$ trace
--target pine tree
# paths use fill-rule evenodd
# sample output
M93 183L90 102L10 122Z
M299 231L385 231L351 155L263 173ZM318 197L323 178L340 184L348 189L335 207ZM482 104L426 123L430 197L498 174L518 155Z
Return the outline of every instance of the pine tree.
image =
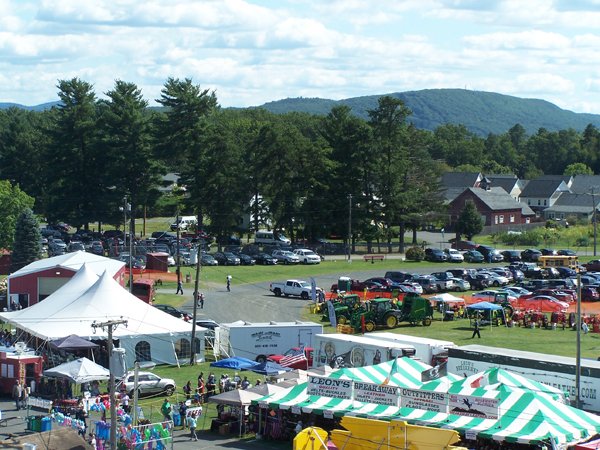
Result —
M461 212L456 225L457 232L467 237L467 240L471 240L473 236L481 232L483 228L483 221L480 214L476 208L473 202L467 202Z
M15 236L13 244L12 261L11 271L13 272L40 258L41 254L41 236L38 222L31 209L27 208L18 217L15 229Z

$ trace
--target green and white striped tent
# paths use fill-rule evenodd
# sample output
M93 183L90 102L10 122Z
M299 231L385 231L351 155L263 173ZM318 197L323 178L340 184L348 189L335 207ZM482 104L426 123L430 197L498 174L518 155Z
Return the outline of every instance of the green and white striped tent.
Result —
M507 371L493 369L465 379L451 374L428 383L421 383L421 372L431 367L418 361L404 358L398 360L389 384L414 389L424 389L478 397L495 398L499 400L499 419L480 418L391 406L361 403L355 401L306 395L308 382L253 402L265 407L300 410L306 413L314 412L321 414L349 415L386 420L405 420L410 423L452 429L487 439L528 444L546 444L555 447L570 445L587 439L600 432L600 417L569 406L556 400L561 394L560 390ZM389 376L393 361L374 366L336 370L330 377L377 383L381 383ZM482 387L471 387L478 384Z

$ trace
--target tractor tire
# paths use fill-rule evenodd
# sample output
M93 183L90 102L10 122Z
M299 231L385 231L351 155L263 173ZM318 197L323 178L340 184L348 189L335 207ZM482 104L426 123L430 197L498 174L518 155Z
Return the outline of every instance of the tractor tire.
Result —
M390 314L384 318L384 321L387 328L392 329L397 327L398 325L398 318L392 314Z
M283 294L282 293L281 289L277 288L275 288L274 291L273 290L275 296L279 297Z
M424 326L431 326L432 321L430 317L425 317L427 318L423 319L423 322L422 322Z
M365 332L372 332L376 330L376 325L374 321L369 320L365 322Z

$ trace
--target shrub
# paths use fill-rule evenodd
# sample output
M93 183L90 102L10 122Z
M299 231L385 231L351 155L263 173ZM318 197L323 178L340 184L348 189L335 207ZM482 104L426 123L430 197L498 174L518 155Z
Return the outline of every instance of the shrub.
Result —
M424 250L420 247L415 246L407 249L405 254L406 260L413 261L422 261L424 258Z

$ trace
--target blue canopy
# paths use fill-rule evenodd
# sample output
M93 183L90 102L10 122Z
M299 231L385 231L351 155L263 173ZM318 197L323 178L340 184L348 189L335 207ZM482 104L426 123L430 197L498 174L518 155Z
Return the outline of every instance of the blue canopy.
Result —
M257 365L256 362L246 358L233 356L233 357L227 358L222 360L210 363L210 367L228 368L230 369L241 370Z
M468 309L479 310L501 310L503 309L501 305L488 302L481 302L473 304L467 306L466 308Z
M270 361L265 362L261 363L248 368L242 368L242 370L249 370L259 374L268 376L277 375L284 372L290 371L291 369L287 367L284 367L274 362Z

